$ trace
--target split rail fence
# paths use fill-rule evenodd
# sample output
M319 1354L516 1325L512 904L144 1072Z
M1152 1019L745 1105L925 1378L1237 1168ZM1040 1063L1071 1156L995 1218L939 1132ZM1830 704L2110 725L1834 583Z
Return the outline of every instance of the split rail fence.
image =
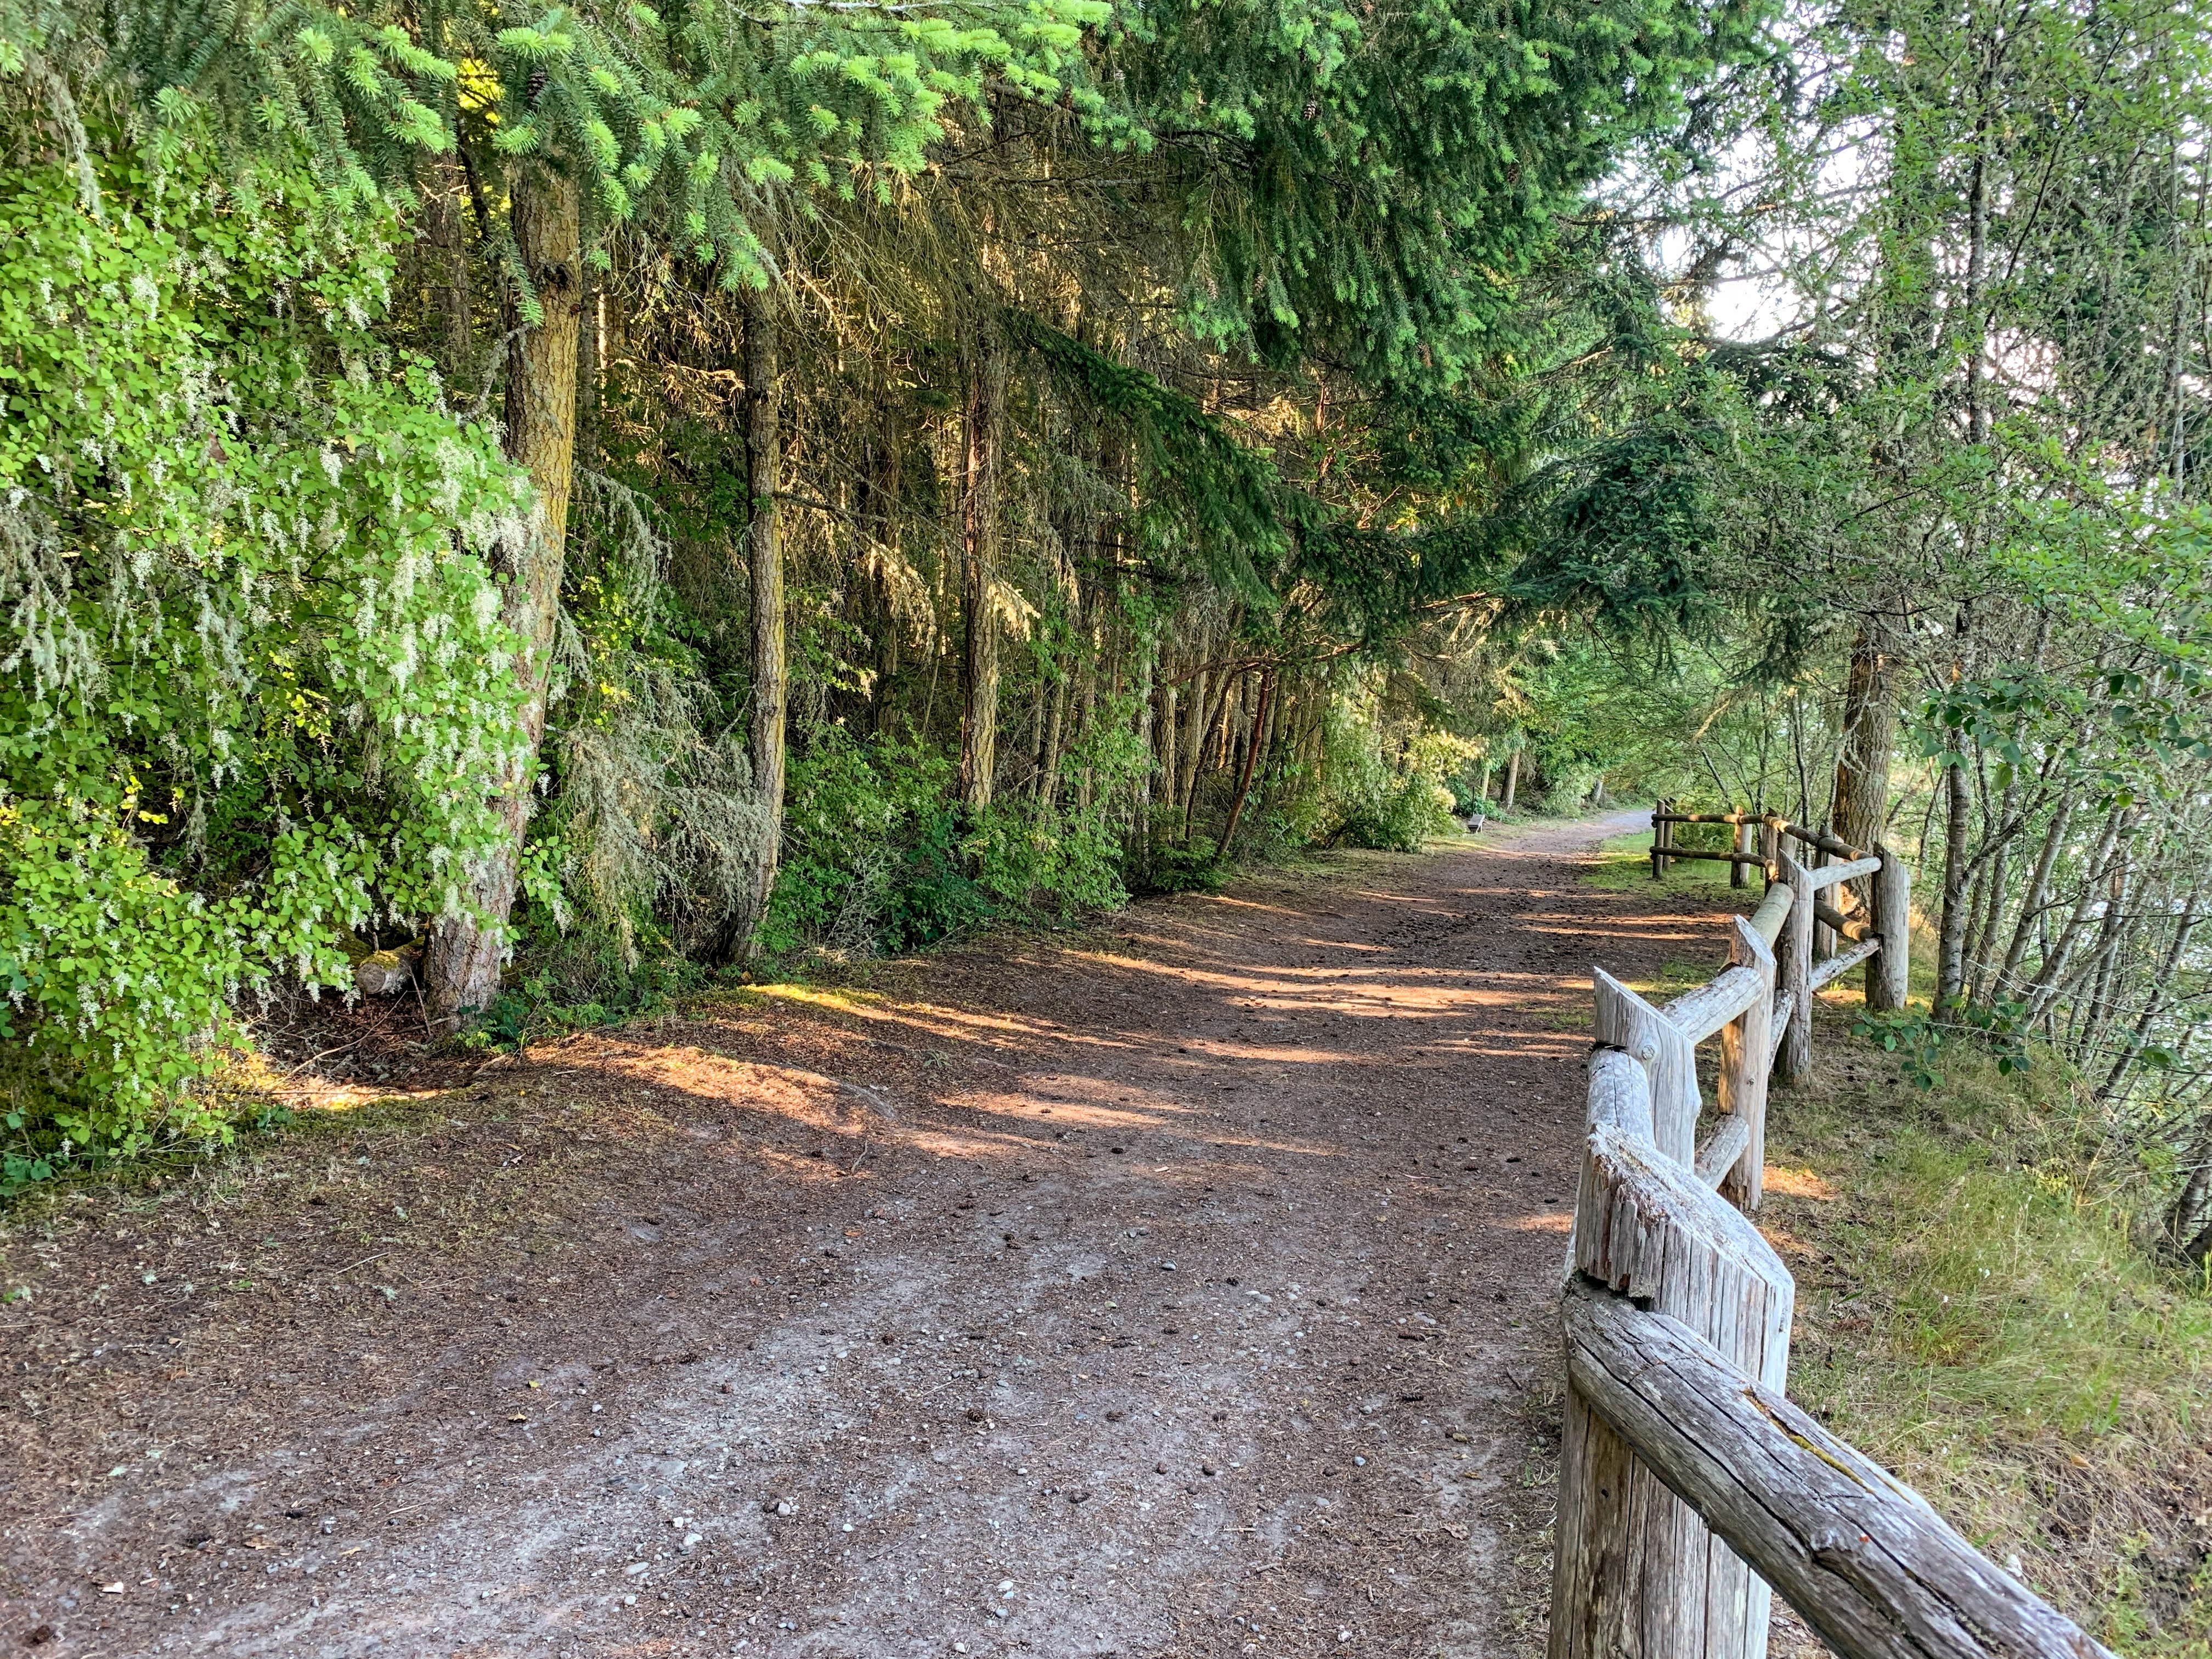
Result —
M1760 869L1766 890L1752 916L1733 921L1729 966L1709 983L1657 1007L1598 969L1586 1140L1562 1313L1568 1382L1548 1659L1762 1659L1777 1589L1842 1659L1990 1659L2006 1655L2111 1659L2101 1646L1958 1536L1917 1494L1785 1399L1794 1279L1747 1217L1760 1203L1769 1082L1809 1073L1813 994L1862 964L1870 1006L1899 1008L1906 996L1910 872L1887 848L1860 849L1771 813L1682 813L1663 800L1653 815L1652 874L1677 859L1727 859L1738 879ZM1716 1109L1701 1139L1698 1045L1719 1039ZM1732 825L1727 853L1680 846L1680 824Z

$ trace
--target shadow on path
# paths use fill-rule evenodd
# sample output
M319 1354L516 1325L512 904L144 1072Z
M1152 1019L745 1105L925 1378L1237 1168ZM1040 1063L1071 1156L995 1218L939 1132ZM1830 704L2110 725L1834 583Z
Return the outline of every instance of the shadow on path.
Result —
M84 1193L7 1241L7 1276L34 1294L0 1316L18 1377L3 1487L8 1631L52 1630L46 1654L1105 1655L1513 1654L1540 1636L1553 1419L1551 1304L1574 1182L1592 960L1632 978L1718 946L1707 909L1678 893L1607 893L1577 881L1580 857L1623 819L1523 830L1477 851L1347 857L1327 879L1275 878L1139 906L1085 936L1012 936L885 970L875 992L779 988L684 1019L566 1042L490 1068L466 1092L366 1109L158 1195Z

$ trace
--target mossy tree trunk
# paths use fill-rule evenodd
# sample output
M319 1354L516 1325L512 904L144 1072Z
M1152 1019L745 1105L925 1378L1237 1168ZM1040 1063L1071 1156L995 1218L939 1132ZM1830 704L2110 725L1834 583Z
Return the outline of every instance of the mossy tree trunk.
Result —
M486 1008L496 993L532 798L531 781L543 734L563 562L574 453L580 304L583 294L579 191L574 181L533 167L516 179L512 198L513 235L543 315L526 327L517 300L509 300L509 343L504 407L507 453L528 472L536 491L536 509L521 550L502 559L503 617L522 642L514 669L522 684L521 743L502 768L496 803L505 834L501 844L469 873L464 895L468 911L442 918L433 926L424 972L426 997L436 1029L450 1033L469 1012Z
M748 751L754 788L764 814L761 836L725 936L725 959L750 957L776 876L784 807L788 689L784 578L776 496L781 459L780 412L780 349L773 295L748 289L742 297L744 437L748 498L745 550L749 577L750 686Z
M970 369L964 421L962 600L964 639L963 702L958 781L961 800L972 819L991 805L996 763L998 680L998 627L993 587L999 562L998 478L1007 367L1005 346L994 337L987 339Z

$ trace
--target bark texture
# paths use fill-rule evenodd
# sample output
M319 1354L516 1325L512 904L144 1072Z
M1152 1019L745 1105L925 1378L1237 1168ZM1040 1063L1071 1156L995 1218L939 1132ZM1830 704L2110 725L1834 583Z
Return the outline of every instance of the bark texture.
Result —
M1565 1297L1568 1376L1589 1421L1620 1437L1638 1458L1634 1472L1652 1474L1698 1511L1845 1659L2109 1659L2108 1650L1978 1553L1907 1486L1811 1419L1685 1322L1581 1278ZM1583 1626L1591 1638L1566 1649L1571 1654L1692 1655L1700 1649L1671 1642L1663 1648L1592 1619Z
M521 552L502 562L503 618L522 641L514 669L523 688L521 744L504 769L496 802L505 835L501 846L469 874L464 896L470 913L444 917L433 926L424 973L424 993L435 1030L450 1033L467 1013L488 1006L497 988L517 883L520 849L532 806L530 783L545 725L545 700L563 564L574 453L580 308L582 293L579 196L573 182L533 169L517 180L512 199L514 237L543 313L537 325L526 327L518 305L511 300L504 411L506 452L531 477L538 500Z
M749 291L744 301L744 404L748 499L745 542L749 585L750 689L748 753L754 788L763 809L764 825L726 932L726 959L750 957L776 875L784 806L788 689L784 580L776 493L781 468L780 350L773 295Z
M961 800L972 817L988 808L993 797L996 762L998 666L998 623L992 590L999 560L999 469L1007 365L1004 344L990 338L970 370L966 411L963 521L963 694L958 783Z
M1844 739L1835 773L1831 830L1842 841L1861 850L1872 850L1882 836L1888 805L1888 771L1894 732L1896 690L1892 664L1876 626L1863 626L1853 643L1844 702ZM1856 892L1842 908L1854 909L1867 896Z

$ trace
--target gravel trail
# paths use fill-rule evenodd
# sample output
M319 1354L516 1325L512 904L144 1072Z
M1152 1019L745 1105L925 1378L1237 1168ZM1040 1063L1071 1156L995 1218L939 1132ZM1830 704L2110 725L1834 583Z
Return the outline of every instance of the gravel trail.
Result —
M1692 897L1597 890L1577 879L1594 845L1640 817L1496 832L1480 847L1414 857L1346 855L1330 871L1142 903L1083 935L1018 935L878 971L865 991L782 988L494 1063L464 1089L359 1104L156 1192L94 1189L20 1218L0 1241L0 1276L32 1294L2 1308L0 1639L40 1655L884 1656L1517 1656L1540 1644L1557 1384L1550 1311L1571 1203L1592 961L1632 978L1719 952L1722 934Z

